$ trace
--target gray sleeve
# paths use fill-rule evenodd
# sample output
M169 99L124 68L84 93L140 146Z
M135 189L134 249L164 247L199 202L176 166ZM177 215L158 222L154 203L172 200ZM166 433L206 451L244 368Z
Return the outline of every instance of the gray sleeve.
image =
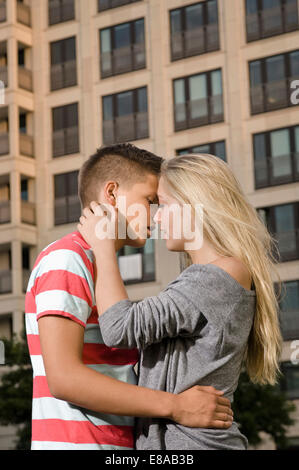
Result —
M133 302L128 299L123 299L107 309L99 318L99 324L104 342L107 346L128 348L135 347L142 349L151 344L160 342L166 337L170 338L180 336L197 336L202 328L206 325L207 320L196 304L196 296L198 293L193 290L193 296L188 290L188 295L184 288L184 282L173 282L171 287L169 286L157 296L148 297L139 302Z

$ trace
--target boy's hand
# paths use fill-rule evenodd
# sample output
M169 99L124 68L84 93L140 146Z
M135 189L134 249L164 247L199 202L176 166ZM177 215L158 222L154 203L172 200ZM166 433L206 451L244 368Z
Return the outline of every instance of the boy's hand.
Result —
M173 412L170 418L174 421L184 426L190 427L211 428L217 428L226 429L231 426L233 419L233 414L230 402L227 398L223 397L223 392L217 390L213 387L207 386L195 386L174 396Z

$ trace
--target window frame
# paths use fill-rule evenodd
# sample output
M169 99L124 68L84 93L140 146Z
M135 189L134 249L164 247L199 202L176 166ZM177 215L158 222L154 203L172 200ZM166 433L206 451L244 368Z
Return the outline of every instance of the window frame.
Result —
M210 50L207 45L207 28L210 24L214 24L208 22L208 9L207 5L210 0L187 4L182 6L169 10L169 22L170 44L170 54L171 62L184 59L186 58L213 52L221 49L220 39L219 16L219 9L218 0L216 0L217 8L217 16L218 38L218 46ZM186 44L185 37L186 31L189 31L186 26L186 10L188 7L197 5L198 4L203 4L203 25L199 27L204 28L204 40L205 46L203 52L186 53ZM182 36L183 50L182 57L174 57L173 49L173 45L172 38L173 40L172 21L172 13L176 12L180 11L180 20L182 28L180 32Z
M70 211L70 207L69 198L75 195L70 193L70 175L77 175L77 182L78 180L79 170L74 170L74 171L55 174L53 175L54 193L54 227L67 224L74 223L79 219L75 213L72 218ZM56 211L57 209L56 204L56 200L65 198L66 204L66 209L67 215L66 219L62 222L57 223L57 216ZM55 187L56 185L56 177L64 177L64 184L66 195L60 198L56 197ZM79 197L78 198L78 207L80 207L80 214L81 212L81 207Z
M176 78L172 82L173 104L173 109L174 131L177 132L193 128L225 122L224 97L223 79L222 68L217 68L205 72L201 72L194 74ZM208 105L208 109L207 122L200 122L200 120L192 120L190 116L190 112L189 107L191 102L190 99L190 92L189 79L196 76L200 76L201 74L206 76L207 91L207 95L206 97ZM222 118L215 120L211 119L212 114L211 111L211 98L213 98L212 91L212 83L211 79L212 73L218 71L221 75L222 101ZM184 82L185 99L184 106L185 104L186 117L184 125L177 125L176 120L176 112L175 89L175 82L179 80L183 80Z
M277 232L277 228L275 214L275 208L280 207L292 205L294 213L294 227L296 246L295 250L289 254L283 254L279 251L279 259L277 259L278 263L281 263L298 260L299 258L299 201L292 201L287 203L264 207L260 207L256 209L258 212L262 210L266 212L266 225L269 232L276 240L276 233L285 233L283 232ZM276 259L277 257L276 249L273 254ZM277 251L278 249L278 243L277 245Z
M299 19L296 28L287 30L286 25L286 4L285 0L280 0L280 7L282 22L282 32L272 33L266 34L263 30L262 18L262 14L266 9L262 9L262 0L257 0L258 7L256 15L258 20L258 30L257 37L249 39L248 34L248 26L247 22L248 18L247 9L247 1L249 0L244 0L245 4L244 11L245 11L246 35L246 39L247 43L250 43L256 41L265 39L283 34L288 34L286 33L297 31L299 28ZM298 10L298 5L296 9Z
M51 108L52 112L52 158L57 158L62 157L66 155L71 155L76 153L80 153L80 146L79 123L79 102L68 103L68 104ZM54 117L54 111L58 109L63 109L63 115L62 120L64 124L68 121L67 117L67 108L76 104L75 110L76 108L76 122L77 120L76 126L66 126L56 129L54 125L55 120ZM66 144L65 142L67 138L67 129L77 129L77 144L75 151L66 151ZM61 154L54 154L54 145L55 133L58 133L59 131L63 131L64 137L63 135L64 141L64 149L65 153Z
M112 109L113 119L111 120L113 123L113 133L115 137L114 142L118 142L117 129L117 118L119 117L118 113L117 104L117 96L124 93L132 92L132 103L133 113L126 116L134 116L134 134L133 138L129 138L125 141L130 141L141 140L146 139L150 137L149 126L149 109L148 90L148 86L146 85L140 87L127 90L120 91L120 92L102 96L102 138L104 144L110 144L112 143L105 140L105 136L104 123L108 121L104 119L104 102L105 98L112 98ZM138 90L142 90L143 88L146 92L147 107L147 132L146 136L138 137L137 134L137 124L136 115L140 112L138 109ZM120 141L124 142L124 140Z
M249 88L250 100L250 112L251 116L253 116L265 113L272 112L294 106L291 100L291 93L287 93L287 104L283 106L274 107L270 109L267 101L267 92L266 88L269 83L276 83L274 82L268 81L266 64L269 59L280 56L283 56L284 60L284 65L285 75L284 80L287 92L291 89L290 84L296 78L291 76L291 54L295 52L299 52L299 49L295 49L287 52L283 52L278 54L275 54L257 59L251 60L248 63ZM261 72L261 82L258 86L261 87L263 96L262 97L263 105L263 109L259 111L253 111L253 103L252 92L257 86L252 87L251 80L251 65L256 62L260 62Z
M218 156L215 151L216 149L216 145L219 144L224 144L225 155L225 159L223 159L220 157L223 161L227 162L226 142L226 140L218 140L220 141L215 141L201 144L195 145L194 146L185 148L179 149L176 151L177 155L183 155L185 154L179 152L193 153L193 149L197 147L208 146L210 146L210 154Z
M146 69L146 31L145 18L142 17L134 19L134 20L116 24L108 27L102 28L99 30L100 52L100 73L101 79L105 79L113 76L120 75L127 73L131 73L135 71ZM119 49L115 47L115 28L124 25L130 25L130 40L131 58L132 68L129 70L119 72L115 71L115 67L114 60L115 51ZM134 51L134 46L139 43L135 42L136 38L135 29L135 23L142 20L143 21L144 39L144 65L140 66L136 66L136 63ZM108 30L110 34L110 40L111 48L110 52L111 62L111 73L104 73L103 70L101 57L102 57L102 48L101 32L107 30Z
M299 131L299 123L298 125L273 129L262 132L257 133L252 135L253 154L254 160L254 168L255 190L263 189L268 187L272 187L280 185L289 184L295 183L299 181L299 169L296 173L296 161L295 156L296 152L295 143L295 130L298 128ZM277 131L281 131L284 130L289 130L290 155L291 161L291 166L292 170L290 175L286 176L278 177L274 178L271 173L271 169L272 163L273 158L271 154L271 134ZM257 184L256 175L256 160L255 141L255 137L259 136L263 135L265 140L266 155L267 173L267 182L263 183Z

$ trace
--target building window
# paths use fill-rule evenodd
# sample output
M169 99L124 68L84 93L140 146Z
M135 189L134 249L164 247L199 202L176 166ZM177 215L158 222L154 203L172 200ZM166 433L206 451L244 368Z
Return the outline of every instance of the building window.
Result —
M52 109L53 141L53 157L58 157L69 154L78 153L79 151L79 140L78 117L78 106L77 102L72 104L63 106Z
M57 41L51 43L51 89L52 91L68 87L77 85L76 55L76 37L71 37L69 38Z
M123 142L147 138L149 137L148 122L147 88L145 87L123 92L116 94L103 97L103 140L105 144L119 142Z
M214 51L219 49L218 13L217 0L208 0L170 11L171 45L171 55L172 61L208 52Z
M221 69L209 72L200 74L174 80L174 112L175 130L177 131L209 124L220 122L224 120L223 105L222 80Z
M220 158L224 161L226 161L226 150L225 141L218 141L220 142L215 142L196 146L187 148L188 149L182 149L177 151L177 155L192 154L209 154L214 155Z
M299 365L292 364L291 362L282 362L281 365L281 370L283 374L283 378L281 380L281 389L286 393L287 399L293 400L294 399L299 399Z
M299 280L292 281L284 281L284 286L282 290L281 297L279 300L280 312L280 322L282 334L285 341L299 338Z
M53 25L59 23L69 21L75 19L75 0L48 0L48 7L49 25Z
M100 30L101 58L101 77L104 78L115 75L145 68L146 64L145 57L145 44L144 19L140 19L135 21Z
M291 183L299 180L299 126L281 129L264 133L260 133L253 136L255 168L255 183L256 189L276 185L287 183Z
M269 207L268 208L258 209L259 215L266 225L269 231L273 236L276 241L277 246L280 255L277 261L282 262L299 259L299 202ZM274 256L276 257L276 252L274 252Z
M247 37L248 42L253 41L288 32L298 29L298 7L297 0L246 0L246 15Z
M101 12L110 9L133 3L134 3L141 0L98 0L98 12Z
M60 174L54 176L55 194L55 225L58 225L72 223L78 221L81 214L81 209L80 202L78 196L78 171L68 173Z
M154 239L148 239L144 247L138 248L127 246L118 251L118 262L121 275L123 280L126 285L155 280L155 250Z
M5 0L0 2L0 22L5 22L6 20L6 0Z
M256 114L275 110L288 107L293 105L290 100L291 94L291 82L299 78L299 50L288 53L277 55L262 59L253 61L249 63L250 73L251 103L251 114Z

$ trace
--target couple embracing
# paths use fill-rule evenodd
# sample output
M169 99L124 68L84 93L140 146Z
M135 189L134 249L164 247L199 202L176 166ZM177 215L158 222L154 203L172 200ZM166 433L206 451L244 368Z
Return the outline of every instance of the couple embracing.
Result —
M33 370L32 449L55 449L220 450L246 450L248 442L234 420L231 406L242 366L246 368L253 383L274 384L278 376L281 341L278 317L278 306L272 279L275 263L273 256L273 239L247 199L228 165L213 155L187 155L164 159L131 144L118 144L101 148L84 163L79 174L79 195L82 213L76 230L44 248L37 258L29 280L26 296L26 329ZM136 302L129 300L118 266L117 251L126 245L143 247L154 225L163 231L167 250L180 253L185 260L185 269L158 294ZM183 229L185 223L182 208L187 205L190 210L191 240ZM122 198L126 200L126 208L138 205L143 215L137 226L134 211L123 211ZM113 227L115 236L100 236L99 227ZM125 235L120 236L119 228L122 224ZM198 205L203 209L198 218ZM158 204L153 216L152 206Z

